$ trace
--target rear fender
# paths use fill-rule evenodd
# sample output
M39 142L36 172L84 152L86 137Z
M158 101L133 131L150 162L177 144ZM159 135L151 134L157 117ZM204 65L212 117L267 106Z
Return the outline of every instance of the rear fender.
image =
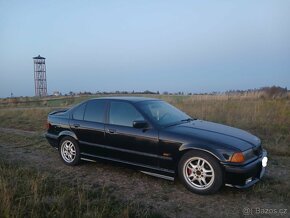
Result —
M75 133L71 131L66 130L61 132L60 132L58 136L58 138L59 140L64 137L67 136L69 136L73 138L78 141L78 139Z

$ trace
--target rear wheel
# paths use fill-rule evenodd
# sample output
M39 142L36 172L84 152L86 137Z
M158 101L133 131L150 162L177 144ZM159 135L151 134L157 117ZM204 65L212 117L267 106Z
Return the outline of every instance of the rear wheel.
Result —
M73 166L73 165L77 165L80 161L80 152L78 144L76 140L70 137L65 137L60 141L60 145L59 150L60 156L65 164Z
M186 188L195 193L200 194L211 194L215 193L220 189L223 184L223 175L222 170L218 162L215 158L208 154L204 152L198 151L190 151L184 154L179 163L178 168L178 172L180 180L182 181Z

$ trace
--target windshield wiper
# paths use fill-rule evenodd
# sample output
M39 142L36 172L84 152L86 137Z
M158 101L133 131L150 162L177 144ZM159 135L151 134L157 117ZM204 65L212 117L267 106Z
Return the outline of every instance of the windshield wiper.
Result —
M173 126L175 125L178 125L184 122L189 122L197 119L189 118L188 118L186 119L180 120L180 121L169 124L164 127L168 127Z
M186 119L181 120L181 122L189 122L197 119L189 118L188 118Z

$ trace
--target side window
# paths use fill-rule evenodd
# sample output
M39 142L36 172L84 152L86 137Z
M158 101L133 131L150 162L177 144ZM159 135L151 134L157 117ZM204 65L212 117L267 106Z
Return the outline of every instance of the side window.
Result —
M86 103L79 105L78 107L74 109L72 116L73 119L78 120L83 120L85 107L86 105Z
M106 102L101 100L96 100L94 101L90 101L88 102L86 107L84 116L84 120L89 121L95 122L99 122L103 123L104 122L104 118L106 106Z
M112 101L110 105L109 119L109 123L112 124L124 126L132 127L133 121L136 120L144 120L143 116L136 110L134 106L128 103L124 102L117 102Z

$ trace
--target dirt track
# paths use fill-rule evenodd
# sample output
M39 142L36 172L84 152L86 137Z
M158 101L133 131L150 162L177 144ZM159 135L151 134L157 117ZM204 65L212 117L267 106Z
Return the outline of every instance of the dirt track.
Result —
M194 194L185 189L178 181L172 182L148 176L136 171L114 165L106 164L99 162L93 163L84 161L81 165L74 167L65 166L60 159L57 151L44 142L40 146L33 144L19 146L15 146L8 141L0 144L0 152L1 158L13 162L21 162L28 167L37 168L39 171L53 173L55 177L66 180L79 182L89 189L93 189L97 187L104 186L108 188L114 196L124 201L134 201L144 206L160 212L169 217L202 217L215 215L218 216L242 217L244 208L273 208L275 209L288 208L288 213L285 217L289 214L289 208L286 202L277 201L271 198L267 195L255 194L256 187L245 190L241 190L225 187L218 194L209 196L202 196ZM275 164L278 158L283 164L283 158L279 157L272 157L269 168L264 179L259 187L263 188L263 184L268 185L267 180L280 182L276 178L289 180L289 176L290 166L282 164L277 171ZM0 128L0 133L5 133L21 135L29 134L32 136L38 133L20 130Z
M37 134L37 132L33 131L21 130L19 129L5 128L0 127L0 132L5 133L10 133L20 135L32 135L30 136Z

